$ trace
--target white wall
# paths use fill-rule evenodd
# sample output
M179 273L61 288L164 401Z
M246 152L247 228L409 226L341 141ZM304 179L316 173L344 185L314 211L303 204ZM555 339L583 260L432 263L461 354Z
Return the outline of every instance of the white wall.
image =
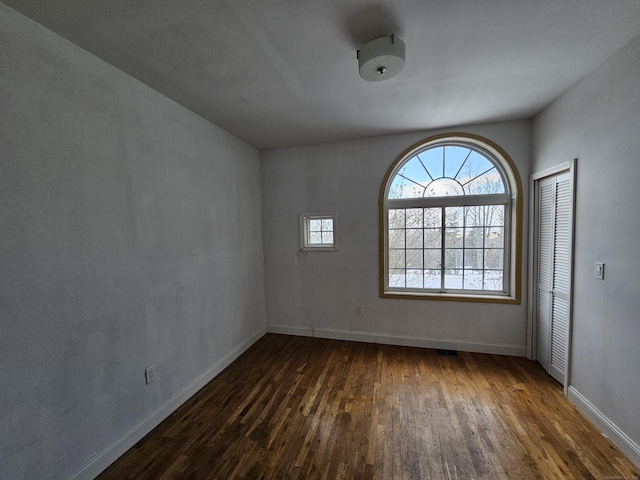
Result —
M78 478L91 478L266 331L263 265L259 152L118 70L0 4L0 479L60 479L78 472ZM147 387L144 381L144 368L155 363L157 379Z
M268 331L422 346L437 346L466 350L526 355L526 305L508 305L379 298L379 194L384 175L396 157L412 144L442 130L267 151L262 153L263 221ZM529 177L530 147L530 122L516 122L464 127L454 129L485 136L502 146L513 158L524 181ZM337 211L337 252L300 252L298 214L307 211ZM356 315L356 304L364 305L364 316ZM525 202L529 194L524 191Z
M577 157L576 212L573 315L570 398L618 443L636 463L640 464L640 266L638 207L640 199L640 36L571 89L535 118L533 134L533 171L538 171ZM595 261L605 262L605 281L594 279Z
M0 3L0 374L0 478L91 478L265 332L267 317L270 331L524 355L526 344L526 306L389 299L379 299L378 234L378 199L382 179L391 162L409 145L441 130L262 152L262 178L259 152L251 147ZM517 164L526 189L529 173L578 157L575 278L571 397L638 462L640 377L640 295L640 258L635 244L640 235L635 209L640 203L640 134L640 38L633 42L538 116L534 121L533 166L530 170L530 123L525 121L455 128L488 137L505 148ZM298 212L337 211L338 253L299 253ZM606 281L593 280L593 261L606 262ZM157 381L145 386L143 370L147 365L156 364ZM355 315L355 304L364 304L364 316Z

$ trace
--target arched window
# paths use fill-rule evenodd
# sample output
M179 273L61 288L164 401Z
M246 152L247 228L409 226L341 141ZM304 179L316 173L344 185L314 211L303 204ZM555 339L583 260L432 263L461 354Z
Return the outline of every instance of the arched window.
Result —
M507 153L491 141L474 135L456 133L432 137L409 148L391 166L383 182L380 201L381 217L381 295L389 297L409 297L520 303L522 208L522 189L518 172Z

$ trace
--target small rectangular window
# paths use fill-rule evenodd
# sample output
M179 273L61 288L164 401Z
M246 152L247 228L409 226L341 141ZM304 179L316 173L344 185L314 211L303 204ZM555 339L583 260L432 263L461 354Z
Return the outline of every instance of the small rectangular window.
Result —
M300 248L304 251L336 251L336 244L335 240L336 228L336 214L332 212L328 213L304 213L300 214Z

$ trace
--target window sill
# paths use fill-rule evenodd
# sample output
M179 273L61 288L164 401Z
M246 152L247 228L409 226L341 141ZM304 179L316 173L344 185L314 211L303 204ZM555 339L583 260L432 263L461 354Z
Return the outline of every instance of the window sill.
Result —
M300 251L307 252L336 252L338 248L332 247L304 247L300 249Z
M410 299L419 300L427 300L450 301L485 303L508 304L518 305L521 304L521 299L517 297L506 295L480 295L453 293L431 293L388 291L383 291L380 295L381 298Z

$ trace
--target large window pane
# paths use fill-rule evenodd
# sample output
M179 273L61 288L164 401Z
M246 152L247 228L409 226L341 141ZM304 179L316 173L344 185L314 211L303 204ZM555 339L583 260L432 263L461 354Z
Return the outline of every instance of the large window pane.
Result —
M471 152L469 148L458 146L445 146L445 170L444 175L450 178L454 178L460 170L463 164Z
M445 269L449 270L450 269L459 269L463 267L463 249L445 249Z
M480 226L484 226L485 216L485 206L466 206L464 209L465 220L464 218L465 226L469 227Z
M462 167L456 178L458 180L464 185L472 181L480 175L494 167L493 163L484 156L476 151L472 151Z
M424 251L424 269L440 269L442 260L442 253L440 249L429 249Z
M423 228L423 208L413 209L406 209L405 213L406 217L406 228Z
M491 269L502 269L504 261L504 249L486 249L484 255L484 268Z
M483 290L483 270L464 270L464 288L472 290Z
M389 250L389 269L401 268L405 268L405 250Z
M389 248L394 249L405 248L405 230L394 229L396 230L389 230Z
M406 286L416 288L423 288L424 284L423 281L423 271L420 269L407 269L406 274Z
M487 227L485 230L485 248L504 248L504 227Z
M404 165L399 171L401 175L409 179L416 184L425 185L429 183L432 180L433 176L430 176L425 167L417 156L415 156L406 163Z
M436 147L423 152L418 154L418 158L422 161L422 164L426 167L432 179L437 179L443 177L443 151L444 147Z
M459 248L463 247L464 235L464 228L446 228L445 233L445 248L455 248L459 247Z
M399 174L394 179L389 190L389 199L412 198L418 198L423 197L424 191L424 187L410 180Z
M484 244L484 229L481 227L468 227L464 229L464 248L482 248Z
M431 289L441 289L441 270L424 270L424 287Z
M406 287L405 271L404 269L389 269L389 287Z
M408 229L406 232L406 248L423 248L423 229Z
M441 226L442 212L442 208L438 207L439 208L427 208L423 209L424 223L424 228L440 228Z
M441 248L442 244L442 237L441 228L435 229L424 229L424 244L425 248Z
M406 249L406 267L414 269L423 269L423 249L411 249L413 250Z
M484 272L484 286L483 284L485 290L491 290L502 291L504 290L503 275L503 270L489 270Z
M445 272L445 289L463 289L463 270L451 270Z
M390 229L401 228L405 228L405 209L390 209L388 213L388 226Z
M464 249L464 269L482 269L483 267L484 256L483 253L484 253L482 249Z
M490 171L485 172L468 182L464 187L466 193L471 195L494 194L504 193L504 184L500 175L494 167Z
M462 227L464 223L464 207L447 207L445 213L445 227Z
M484 226L504 226L504 215L505 209L504 205L490 205L485 207L485 213Z

